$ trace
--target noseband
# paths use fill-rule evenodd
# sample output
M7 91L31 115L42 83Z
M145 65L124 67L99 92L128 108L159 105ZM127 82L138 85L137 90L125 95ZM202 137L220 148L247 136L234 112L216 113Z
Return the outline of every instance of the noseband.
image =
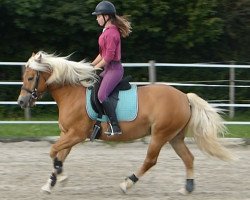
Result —
M32 90L29 89L23 86L22 85L21 90L25 90L27 92L31 94L31 98L35 100L38 99L38 86L40 78L40 73L38 70L35 78L35 82Z

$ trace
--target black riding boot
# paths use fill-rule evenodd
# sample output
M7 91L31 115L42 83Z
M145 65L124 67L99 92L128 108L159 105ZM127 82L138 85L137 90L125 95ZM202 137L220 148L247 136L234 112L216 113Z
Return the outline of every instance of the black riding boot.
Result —
M107 132L105 132L106 134L111 135L115 135L122 134L121 130L118 123L117 117L115 111L115 109L112 103L112 101L111 103L108 97L102 104L105 112L108 117L110 121L111 126L109 127Z

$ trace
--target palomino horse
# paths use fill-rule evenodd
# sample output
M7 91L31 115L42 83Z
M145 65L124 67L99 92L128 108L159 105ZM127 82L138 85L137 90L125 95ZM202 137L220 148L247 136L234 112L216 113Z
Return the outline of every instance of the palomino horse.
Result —
M127 178L119 185L124 193L136 183L150 168L156 164L158 156L163 145L169 142L177 154L183 161L186 168L186 177L185 192L192 192L194 188L194 173L193 165L194 157L183 141L188 131L194 138L198 146L201 150L209 155L216 157L222 160L228 160L232 159L231 153L220 144L218 140L218 134L224 134L226 130L218 109L214 108L195 94L191 93L185 94L175 88L161 84L155 84L153 85L138 87L138 113L136 118L132 121L123 121L119 123L123 134L116 136L108 136L101 132L100 140L111 141L127 141L141 138L148 135L152 135L148 148L146 157L144 162L137 172ZM18 100L19 105L24 108L33 106L35 102L44 92L48 91L56 102L59 109L59 127L61 131L59 140L53 144L50 151L50 156L53 162L54 168L50 177L42 189L49 193L57 181L63 180L67 177L63 171L63 164L72 147L90 137L95 122L88 115L86 109L86 102L85 98L86 88L94 84L96 80L95 70L89 63L68 61L68 57L60 57L42 52L38 52L37 54L33 54L26 64L26 69L23 76L23 85ZM107 123L102 123L102 130L107 130Z

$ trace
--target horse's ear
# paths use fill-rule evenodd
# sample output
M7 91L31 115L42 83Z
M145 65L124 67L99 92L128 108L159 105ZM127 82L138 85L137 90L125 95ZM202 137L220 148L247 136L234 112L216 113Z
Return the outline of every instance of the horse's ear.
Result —
M32 56L33 57L36 55L33 51Z
M35 53L35 61L39 63L41 63L42 58L42 54L41 53L37 53L36 55Z
M40 53L38 57L38 62L41 63L42 58L42 54Z

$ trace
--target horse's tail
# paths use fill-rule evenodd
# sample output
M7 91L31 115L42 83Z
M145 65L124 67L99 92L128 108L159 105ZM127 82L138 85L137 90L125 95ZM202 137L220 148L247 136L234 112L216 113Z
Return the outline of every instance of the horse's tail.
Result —
M223 124L223 120L219 114L220 110L212 106L207 102L195 94L193 93L188 93L187 96L191 105L191 117L187 127L188 132L193 136L200 150L207 153L212 156L216 157L222 160L232 160L233 158L232 154L223 146L220 144L218 136L227 133L227 127Z

